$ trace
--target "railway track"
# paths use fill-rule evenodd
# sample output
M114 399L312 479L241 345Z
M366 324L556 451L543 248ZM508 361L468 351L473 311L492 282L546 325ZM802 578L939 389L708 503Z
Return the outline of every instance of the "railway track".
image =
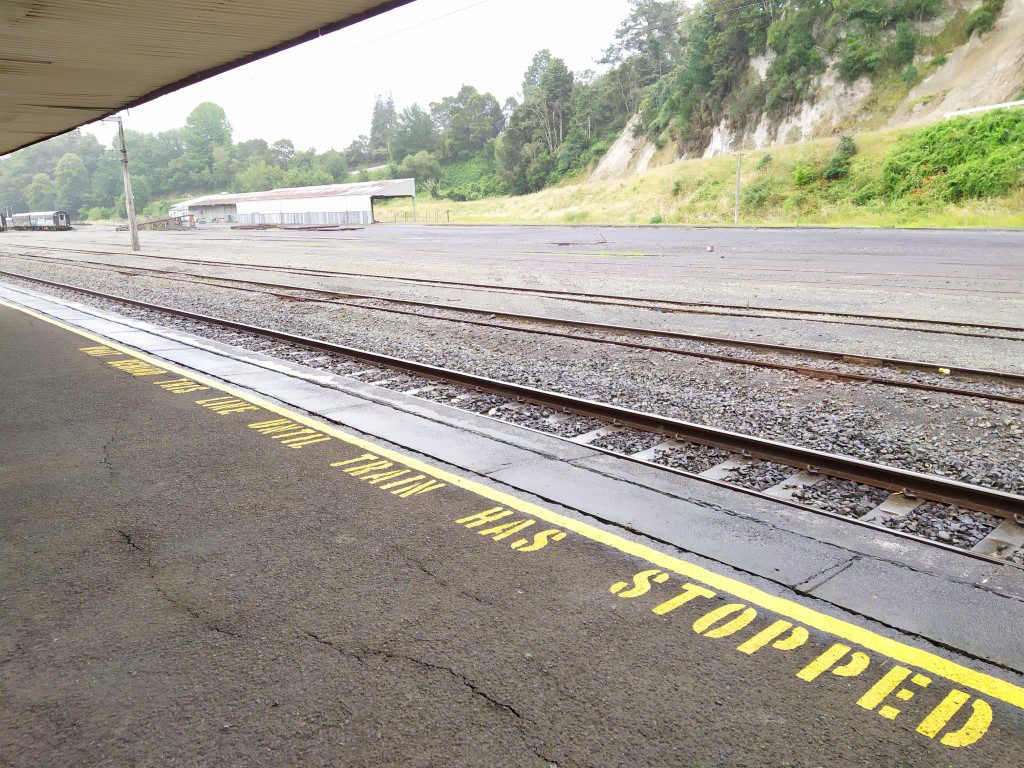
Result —
M658 415L338 344L43 279L21 277L33 283L110 302L121 308L132 307L196 324L201 331L227 332L249 339L333 357L338 363L328 368L358 380L478 412L503 421L515 423L665 471L710 482L812 511L983 559L1024 566L1024 553L1018 545L1024 513L1024 496L818 450L750 436ZM960 546L906 532L921 520L952 515L961 520L952 524L973 532ZM866 500L854 506L857 514L841 514L807 501L827 496L830 485L861 493ZM761 478L760 482L745 482L752 476Z
M1024 326L981 323L895 316L869 313L857 313L797 308L698 302L560 290L522 286L513 286L379 274L230 262L150 254L133 254L144 258L215 267L256 270L326 278L352 278L435 286L439 288L449 288L536 296L580 303L616 306L670 313L792 320L812 320L819 323L918 331L933 334L1024 341ZM32 245L36 249L128 258L126 254L118 252Z
M318 302L517 332L528 333L706 359L722 362L790 372L817 379L865 383L1020 404L1024 404L1024 374L963 367L905 359L873 357L812 348L781 345L639 327L599 323L541 315L509 312L346 291L335 291L276 283L135 266L126 269L109 263L52 257L23 256L32 260L40 259L127 275L144 274L151 277L265 294L291 301ZM644 343L634 339L650 337L696 343L706 348L682 348ZM362 303L370 301L455 313L454 317ZM582 329L604 335L591 336L536 326ZM802 362L786 362L779 359L765 359L765 354L803 358ZM706 347L722 347L741 351L749 356L711 351ZM473 317L510 319L520 325L512 325ZM807 359L826 362L833 367L814 367ZM963 387L965 381L997 389ZM888 374L908 373L912 378L898 378ZM21 275L0 270L0 274ZM958 381L955 387L945 382Z

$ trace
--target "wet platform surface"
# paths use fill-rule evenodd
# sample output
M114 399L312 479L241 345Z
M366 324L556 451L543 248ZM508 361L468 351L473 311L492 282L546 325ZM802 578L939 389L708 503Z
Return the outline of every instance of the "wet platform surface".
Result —
M1 760L10 765L698 765L1017 765L1024 743L1024 693L1018 678L908 639L822 614L808 598L776 592L703 568L633 537L511 497L494 484L435 466L159 360L0 304L0 600Z

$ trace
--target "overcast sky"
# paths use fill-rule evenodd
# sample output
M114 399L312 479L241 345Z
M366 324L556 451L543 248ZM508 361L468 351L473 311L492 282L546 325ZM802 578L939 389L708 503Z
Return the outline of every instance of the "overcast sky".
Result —
M152 133L182 126L188 113L200 102L212 101L225 108L237 141L260 137L271 143L281 138L291 138L299 149L343 149L359 134L368 133L375 93L392 93L399 109L415 101L425 107L467 84L492 93L501 101L520 92L522 76L536 51L547 47L575 71L602 68L596 62L628 10L628 0L418 0L404 7L181 90L131 111L125 117L125 127ZM115 128L107 124L87 127L108 144Z

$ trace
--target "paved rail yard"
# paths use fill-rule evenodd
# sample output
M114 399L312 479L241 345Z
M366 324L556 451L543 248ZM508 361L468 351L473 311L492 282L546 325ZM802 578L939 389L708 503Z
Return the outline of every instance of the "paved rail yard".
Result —
M0 367L4 408L0 484L4 719L0 755L10 765L1018 766L1024 743L1024 276L1019 232L390 226L322 232L201 227L195 231L146 233L140 254L107 228L0 234Z

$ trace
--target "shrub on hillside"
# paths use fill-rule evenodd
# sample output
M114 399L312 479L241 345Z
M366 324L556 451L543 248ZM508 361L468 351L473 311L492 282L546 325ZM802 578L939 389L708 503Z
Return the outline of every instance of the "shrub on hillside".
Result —
M969 39L975 32L984 33L990 31L994 26L1002 10L1005 0L983 0L982 5L971 13L968 19L966 33Z
M882 175L882 188L889 200L906 199L955 201L967 198L976 198L1000 195L1015 187L1024 186L1024 110L997 110L976 116L965 116L923 128L901 139L885 163Z
M759 209L764 207L770 203L775 203L779 201L778 188L777 182L770 177L761 181L748 185L743 192L743 203L745 208L750 209Z
M816 170L812 164L803 161L796 164L793 168L791 173L793 184L799 187L808 186L818 179Z
M848 175L852 157L858 152L854 139L848 134L844 134L840 139L836 148L827 160L822 172L822 177L829 181L841 179Z

